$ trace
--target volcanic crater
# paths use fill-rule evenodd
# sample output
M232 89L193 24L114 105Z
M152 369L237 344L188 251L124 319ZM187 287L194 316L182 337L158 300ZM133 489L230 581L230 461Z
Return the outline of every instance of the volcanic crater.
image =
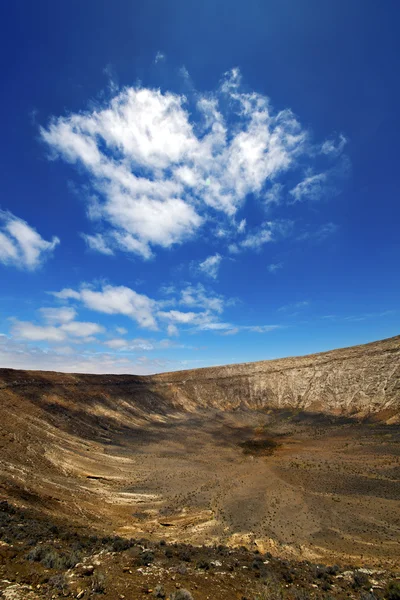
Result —
M71 374L0 369L1 422L0 427L0 494L10 503L39 512L43 516L106 534L203 545L244 546L284 558L343 563L395 564L400 547L400 336L378 342L309 356L161 374L152 376Z

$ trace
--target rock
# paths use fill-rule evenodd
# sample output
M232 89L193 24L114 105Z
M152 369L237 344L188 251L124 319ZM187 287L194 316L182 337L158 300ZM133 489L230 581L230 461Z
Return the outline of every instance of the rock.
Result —
M83 575L88 576L92 575L94 571L94 566L92 565L84 565L81 567L81 571Z
M79 600L84 597L85 592L86 591L82 590L81 591L80 590L76 596L77 599Z
M212 566L217 567L221 567L222 565L222 563L220 561L216 560L217 561L212 561L211 564Z

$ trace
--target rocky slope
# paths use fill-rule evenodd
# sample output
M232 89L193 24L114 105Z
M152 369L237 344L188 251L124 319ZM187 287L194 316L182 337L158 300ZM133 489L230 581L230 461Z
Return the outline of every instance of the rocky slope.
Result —
M120 421L121 413L163 413L172 409L192 411L202 408L214 408L219 410L252 409L299 409L304 411L363 416L373 413L381 414L382 418L396 418L400 408L400 335L382 341L313 355L168 373L145 377L125 375L82 375L0 369L0 393L4 397L12 392L24 397L28 396L41 404L51 405L53 400L60 404L60 395L66 402L73 401L69 408L79 411L80 405L85 411L91 406L101 404Z
M389 418L399 412L400 404L400 335L382 341L308 356L240 364L171 373L160 374L149 379L152 389L176 404L192 409L199 407L212 407L223 409L246 407L250 409L269 408L295 408L308 411L350 415L366 415L370 413L386 413Z

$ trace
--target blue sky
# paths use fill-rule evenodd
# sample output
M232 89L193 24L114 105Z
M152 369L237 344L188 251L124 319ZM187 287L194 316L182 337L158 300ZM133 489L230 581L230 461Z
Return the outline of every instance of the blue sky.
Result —
M2 192L0 202L0 366L66 371L146 373L311 353L375 340L399 334L399 175L398 159L400 80L400 42L397 31L400 9L397 2L293 0L203 1L93 1L43 2L3 3L0 9L2 93L0 97Z

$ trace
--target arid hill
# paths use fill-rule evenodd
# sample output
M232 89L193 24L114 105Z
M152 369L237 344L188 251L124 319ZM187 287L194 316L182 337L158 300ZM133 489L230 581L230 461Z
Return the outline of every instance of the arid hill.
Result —
M230 547L246 546L289 558L345 562L392 563L398 554L400 535L400 336L383 341L309 356L186 371L143 377L128 375L85 375L0 369L0 496L18 506L38 511L43 516L108 534L201 544L224 544Z

